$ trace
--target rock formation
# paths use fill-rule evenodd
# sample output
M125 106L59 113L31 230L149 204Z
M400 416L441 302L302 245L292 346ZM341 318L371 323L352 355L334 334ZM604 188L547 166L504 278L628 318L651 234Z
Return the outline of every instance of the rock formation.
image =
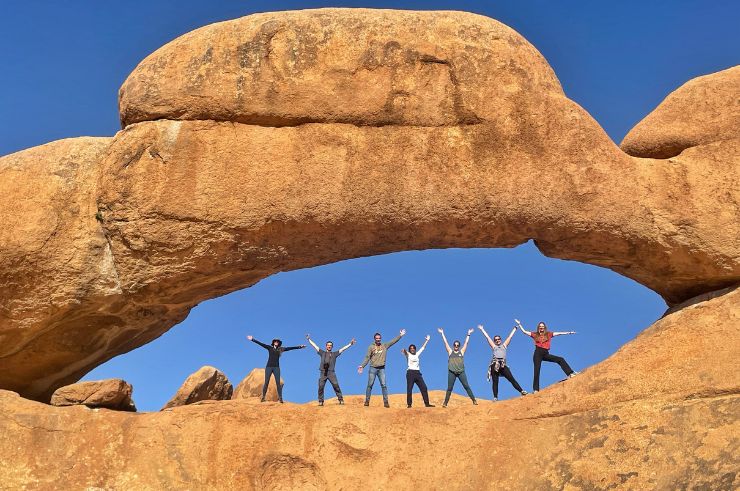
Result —
M248 286L271 274L356 257L413 249L453 247L512 247L532 239L546 255L609 267L659 292L670 304L740 282L737 140L726 140L695 147L672 160L632 159L615 146L591 117L564 95L549 65L529 43L505 25L474 14L328 9L302 12L261 14L205 27L171 42L144 60L125 82L120 95L123 130L110 140L59 142L0 158L0 205L19 203L23 218L0 216L0 277L4 302L0 310L0 386L45 401L55 388L74 381L99 363L151 341L182 320L196 303ZM63 145L75 145L80 158L69 159ZM78 203L71 211L60 212L67 202ZM26 228L39 232L27 235L15 232ZM52 212L59 228L48 223ZM65 181L64 194L54 192ZM66 274L52 274L59 265Z
M133 387L122 379L104 379L106 380L80 382L57 389L51 397L51 405L56 406L62 406L83 405L92 408L104 408L125 411L137 411L132 398Z
M652 112L628 133L621 144L621 148L630 155L655 158L669 158L677 155L686 149L715 142L740 138L740 65L720 72L700 77L689 81L672 93ZM737 153L732 161L737 165Z
M234 400L254 398L261 398L265 374L265 369L254 369L239 383L234 391L232 398ZM264 400L274 402L279 400L276 386L272 378ZM281 376L280 383L282 387L285 384Z
M495 404L484 400L476 407L458 395L449 408L405 408L404 395L391 396L391 409L384 409L378 400L369 408L361 407L361 396L347 396L347 405L258 404L245 399L179 407L166 412L135 414L109 412L93 414L78 407L52 408L0 390L0 433L14 437L0 439L0 471L0 481L11 488L56 489L61 481L69 488L155 489L417 489L420 478L427 489L581 489L693 489L736 490L740 462L740 424L738 420L740 377L734 367L735 347L731 342L740 324L740 288L709 299L667 315L604 362L571 379L535 394ZM64 460L44 458L31 450L41 445L45 455L64 455ZM443 392L432 392L432 402L440 403ZM74 473L67 469L74 462Z
M171 399L163 406L162 410L174 407L181 406L207 400L226 400L231 399L233 391L233 387L224 373L214 367L208 366L204 366L189 376Z
M56 489L61 481L71 488L394 489L413 487L421 474L430 488L615 489L735 489L738 466L738 376L733 345L740 319L740 196L737 121L737 67L687 83L628 135L621 151L586 112L566 98L548 64L522 36L493 20L466 13L327 9L257 15L204 27L174 41L143 60L119 92L122 129L113 139L68 139L0 158L0 211L0 246L0 387L40 400L113 356L149 342L183 319L198 302L249 286L273 273L356 257L412 249L455 247L512 247L532 239L546 255L608 267L659 292L672 307L668 314L604 362L544 392L501 404L413 410L345 406L254 405L252 398L196 404L159 413L139 415L49 407L0 390L0 481L12 488ZM384 469L368 482L369 468Z

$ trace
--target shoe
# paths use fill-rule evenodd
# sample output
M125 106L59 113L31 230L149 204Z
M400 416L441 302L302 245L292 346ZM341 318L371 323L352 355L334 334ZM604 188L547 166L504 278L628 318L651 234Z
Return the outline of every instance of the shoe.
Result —
M446 408L447 406L446 402L445 404L444 402L442 405L442 408Z
M425 407L436 407L435 405L429 404L425 404Z
M367 399L364 403L364 406L367 407L369 406L369 402Z
M324 406L324 402L322 401L321 400L318 404L318 406Z
M265 396L261 397L260 402L265 402L265 397L263 397Z
M281 399L279 399L279 403L283 404L285 402Z
M472 404L474 405L478 405L477 401L476 400L472 400Z
M492 402L497 402L498 400L498 398L494 397L492 400Z
M339 400L339 405L344 405L344 401L343 400Z
M522 390L521 393L522 396L528 395L528 392L526 390Z
M411 408L413 406L409 404L408 403L407 408Z
M384 401L384 406L385 408L389 408L390 406L388 401Z
M534 390L533 393L535 394L539 392L539 390Z
M568 378L572 378L579 374L579 372L575 371L573 372L569 375L568 374Z

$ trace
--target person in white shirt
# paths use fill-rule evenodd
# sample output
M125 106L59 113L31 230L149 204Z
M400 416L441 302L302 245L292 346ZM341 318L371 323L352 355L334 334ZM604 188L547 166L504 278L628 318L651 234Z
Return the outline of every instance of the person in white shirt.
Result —
M402 349L401 351L407 359L407 370L406 374L407 386L407 407L412 408L412 393L413 385L416 384L420 390L426 407L435 407L429 403L428 391L420 370L420 356L430 339L428 334L421 348L417 351L416 346L412 344L406 349Z

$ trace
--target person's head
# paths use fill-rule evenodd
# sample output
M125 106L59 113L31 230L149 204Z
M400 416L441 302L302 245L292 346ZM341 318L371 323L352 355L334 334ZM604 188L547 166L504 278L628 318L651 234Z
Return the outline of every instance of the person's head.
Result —
M454 340L453 343L453 351L457 352L458 351L460 350L461 344L459 340Z
M282 345L282 341L279 339L273 339L271 343L271 344L274 348L278 348Z
M411 354L415 354L416 352L416 345L412 344L410 344L408 348L408 352Z
M374 335L374 342L376 345L380 345L382 340L382 337L380 333L376 332Z
M537 326L537 333L538 339L544 339L548 336L547 331L547 327L545 323L543 322L539 322Z
M502 343L502 339L500 335L495 335L493 339L493 341L495 345L500 346Z
M325 344L325 349L327 352L331 352L333 348L333 342L331 341L327 341Z

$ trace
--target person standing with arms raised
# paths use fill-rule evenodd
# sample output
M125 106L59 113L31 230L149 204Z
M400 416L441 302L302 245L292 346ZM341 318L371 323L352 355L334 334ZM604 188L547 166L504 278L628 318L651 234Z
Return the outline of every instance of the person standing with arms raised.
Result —
M526 395L527 393L519 384L513 376L506 362L506 354L508 346L517 328L513 328L504 342L500 335L495 335L492 340L482 325L478 325L478 328L483 334L487 340L492 350L492 358L489 367L488 375L492 381L493 401L498 401L498 394L499 380L500 376L504 376L521 395Z
M435 407L429 403L428 391L420 370L420 356L430 339L428 334L421 348L417 352L415 344L409 345L408 350L404 349L400 350L407 360L407 370L406 374L407 384L407 407L412 408L412 391L414 383L419 387L426 408L427 407Z
M460 340L455 340L451 349L449 345L442 328L438 328L438 332L441 334L448 356L448 385L444 402L442 407L446 407L449 401L456 379L458 378L475 406L477 402L468 382L465 372L464 363L464 355L467 349L470 337L475 329L468 329L465 344L461 347Z
M545 322L538 322L537 331L533 332L525 330L519 320L515 319L516 324L523 333L533 338L535 345L535 350L533 354L534 371L533 384L533 390L536 394L540 389L540 373L542 361L557 363L569 378L574 376L578 373L571 368L563 357L552 355L548 353L551 346L552 337L577 333L575 331L557 332L548 331Z
M316 351L320 358L320 363L319 368L320 372L320 376L318 384L318 406L324 406L324 393L325 385L327 380L331 383L340 405L344 404L343 396L335 373L335 368L336 358L342 354L346 350L357 342L354 338L346 345L341 348L336 352L333 351L333 342L328 340L325 344L325 350L321 349L310 339L310 334L306 334L306 338L310 344Z
M257 340L252 336L248 334L247 339L259 345L268 351L268 360L265 369L265 379L262 392L261 402L264 402L269 384L270 376L274 376L278 394L279 402L283 404L282 387L280 383L280 370L279 359L283 352L305 348L305 344L292 347L282 347L282 341L279 339L273 339L270 345L265 344Z
M389 408L389 404L385 373L385 367L388 348L398 342L401 337L405 335L406 330L402 329L397 337L393 338L389 343L382 343L382 338L381 334L376 332L374 335L374 343L369 346L365 357L362 363L358 368L358 373L362 374L364 368L369 362L370 366L368 373L368 381L364 406L369 406L370 399L372 390L376 377L380 379L381 388L384 402L384 407Z

